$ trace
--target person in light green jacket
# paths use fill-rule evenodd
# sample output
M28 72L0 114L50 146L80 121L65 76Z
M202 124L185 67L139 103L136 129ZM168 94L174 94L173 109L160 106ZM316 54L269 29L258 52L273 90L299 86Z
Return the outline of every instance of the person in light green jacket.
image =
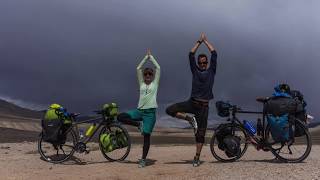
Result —
M119 121L125 124L132 125L138 127L144 137L144 141L142 159L139 160L139 167L141 168L146 166L146 158L149 150L150 144L150 137L156 122L156 108L158 107L157 102L157 94L159 85L160 75L160 66L152 55L150 50L148 49L146 55L137 67L137 76L140 89L140 96L138 105L137 109L131 110L125 113L118 114L118 121ZM147 59L151 61L155 67L155 70L151 68L143 68L143 66L147 61Z

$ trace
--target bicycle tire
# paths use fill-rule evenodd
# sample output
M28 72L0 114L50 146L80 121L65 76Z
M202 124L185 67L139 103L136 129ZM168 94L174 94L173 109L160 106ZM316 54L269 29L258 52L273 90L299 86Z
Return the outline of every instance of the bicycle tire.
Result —
M48 146L52 146L52 148L53 148L57 151L57 150L54 146L53 144L46 142L43 139L43 133L42 131L39 135L38 142L38 151L41 157L46 161L51 163L55 163L56 164L61 163L66 161L72 157L75 151L75 148L74 148L77 142L77 138L75 133L73 129L72 128L66 132L68 138L68 134L70 133L72 138L72 146L63 144L57 146L64 146L72 148L69 154L65 154L65 152L61 149L63 152L65 156L64 157L60 159L56 159L51 156L46 155L46 150L42 149L46 147L44 147L43 143L48 143ZM57 152L56 155L59 156ZM48 149L49 147L45 148Z
M281 155L280 156L280 151L277 149L272 147L271 142L268 142L269 137L271 134L271 129L270 125L267 125L266 132L266 139L274 156L282 162L289 163L299 163L305 160L309 155L311 151L312 147L312 141L311 136L307 128L300 120L296 120L295 126L299 125L298 126L303 129L304 133L306 136L307 143L306 144L306 149L302 156L292 159L286 158ZM280 149L281 150L283 147Z
M211 139L210 144L210 149L212 154L215 159L221 162L233 162L239 159L244 155L247 150L248 146L248 135L245 129L240 126L241 125L235 124L230 123L228 124L227 124L221 128L220 129L216 129ZM240 130L241 130L245 137L245 140L244 147L241 151L241 152L238 156L228 159L226 159L218 155L215 150L215 147L218 148L215 144L216 134L217 130L220 130L224 128L236 128ZM220 148L219 150L221 151Z
M131 148L131 139L129 134L127 130L122 125L114 123L111 124L106 126L105 126L102 128L99 134L99 144L100 150L104 157L111 162L118 161L122 161L126 159L130 152ZM110 152L105 152L102 144L100 140L101 135L107 132L108 131L112 131L112 128L119 128L124 133L127 140L128 145L126 147L125 153L119 158L114 158L109 155Z

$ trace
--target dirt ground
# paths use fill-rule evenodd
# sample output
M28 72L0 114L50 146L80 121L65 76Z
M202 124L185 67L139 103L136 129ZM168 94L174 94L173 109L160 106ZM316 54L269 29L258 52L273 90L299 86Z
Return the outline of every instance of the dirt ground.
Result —
M320 179L320 155L320 146L314 144L311 154L303 163L293 164L279 163L275 162L272 154L268 152L256 151L253 147L249 147L248 151L241 160L231 163L221 163L216 161L211 154L208 146L204 147L201 158L203 161L200 167L192 167L191 162L193 158L195 147L190 145L181 146L163 145L151 146L149 155L148 166L142 169L138 169L137 160L141 155L141 146L135 144L125 162L109 162L104 158L99 150L92 151L88 154L75 154L76 158L63 164L52 164L41 160L37 150L37 144L33 142L25 142L21 143L0 143L0 179L31 179L35 180L40 179L72 179L131 180L144 180L161 179L168 180L175 179L179 180L196 179L204 180L211 179L303 179Z

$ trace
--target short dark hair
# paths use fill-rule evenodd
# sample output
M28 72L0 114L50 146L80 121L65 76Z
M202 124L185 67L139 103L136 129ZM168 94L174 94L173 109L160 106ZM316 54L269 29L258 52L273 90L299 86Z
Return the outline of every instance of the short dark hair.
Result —
M200 59L201 58L205 57L207 61L208 59L206 54L199 54L198 57L198 62Z

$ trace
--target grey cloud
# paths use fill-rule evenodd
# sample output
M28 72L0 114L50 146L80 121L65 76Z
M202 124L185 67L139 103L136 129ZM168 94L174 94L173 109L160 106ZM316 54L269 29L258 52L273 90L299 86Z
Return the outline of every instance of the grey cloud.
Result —
M226 99L250 109L259 109L260 105L254 101L256 96L266 96L271 94L274 85L280 82L287 82L294 88L300 89L305 95L309 105L310 112L316 116L320 115L317 109L317 104L320 100L317 93L320 89L320 85L317 81L320 54L318 50L320 46L320 38L316 37L320 29L320 17L316 8L320 5L319 1L255 1L251 0L223 1L168 0L160 1L139 0L135 1L69 0L46 1L36 0L5 0L0 2L0 94L33 103L46 104L53 102L60 102L72 110L87 113L97 108L104 102L117 101L123 109L135 108L138 98L138 87L136 82L135 67L144 55L149 46L162 67L162 74L158 102L163 108L159 109L160 116L164 116L164 106L173 102L181 101L189 97L191 88L191 76L187 59L188 52L202 31L207 33L208 38L213 42L218 52L218 67L214 89L215 99ZM216 118L213 109L210 115L212 119ZM208 52L202 46L200 51Z

